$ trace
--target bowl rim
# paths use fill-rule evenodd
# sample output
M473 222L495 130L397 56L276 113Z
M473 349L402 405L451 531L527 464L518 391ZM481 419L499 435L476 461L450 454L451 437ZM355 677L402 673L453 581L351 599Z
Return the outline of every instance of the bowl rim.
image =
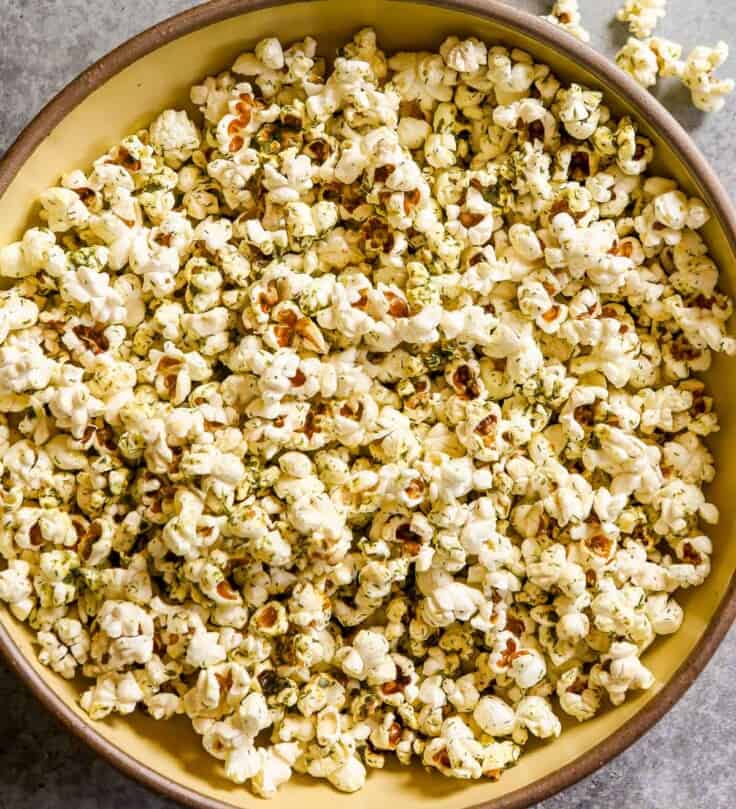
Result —
M649 126L669 144L686 165L717 216L730 247L736 254L736 212L716 173L685 130L658 100L606 57L547 20L497 0L411 0L416 3L468 13L501 23L566 55L628 101L638 117L645 117ZM209 0L157 23L119 45L82 72L49 101L18 136L0 160L0 197L4 194L28 158L61 121L97 88L140 58L178 38L215 23L253 11L305 2L310 0ZM634 743L678 701L712 657L736 617L736 579L734 575L700 640L663 687L645 706L608 737L560 769L510 793L474 805L466 809L525 809L590 775ZM104 738L91 723L75 713L34 668L0 623L0 651L10 667L48 711L66 728L121 772L165 796L195 809L232 809L232 805L207 796L162 775ZM388 0L399 4L408 0Z

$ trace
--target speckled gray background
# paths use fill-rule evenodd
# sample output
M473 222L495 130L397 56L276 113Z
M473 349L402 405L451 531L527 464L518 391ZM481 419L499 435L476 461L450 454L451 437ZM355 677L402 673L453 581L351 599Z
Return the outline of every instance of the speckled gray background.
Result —
M639 742L598 772L563 793L538 805L542 809L733 809L736 805L736 630L729 635L710 664L679 704ZM133 34L170 15L196 4L185 0L0 0L0 152L5 149L42 105L82 69ZM0 809L172 809L176 806L128 780L61 730L0 662ZM660 97L686 127L713 164L730 193L736 194L736 162L733 149L736 123L736 93L721 113L708 117L691 108L683 91L675 86L665 87ZM736 0L669 0L670 13L656 32L689 46L724 39L736 48ZM625 39L625 28L611 19L620 0L580 0L586 26L592 32L594 45L611 56ZM543 0L517 0L514 4L539 14L547 7Z

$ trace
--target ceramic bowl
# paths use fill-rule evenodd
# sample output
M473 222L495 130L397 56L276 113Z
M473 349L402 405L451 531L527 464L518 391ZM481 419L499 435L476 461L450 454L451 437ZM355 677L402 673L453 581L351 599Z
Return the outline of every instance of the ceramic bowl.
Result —
M712 253L721 267L723 288L732 293L736 282L736 219L726 193L688 136L656 100L601 55L550 24L493 0L447 0L443 2L405 2L401 0L309 0L300 3L275 0L216 0L179 15L135 37L91 67L54 99L22 134L0 165L0 244L17 239L31 221L38 193L56 182L62 172L87 165L121 137L150 122L163 107L188 105L188 87L205 75L228 67L237 55L265 36L276 35L287 41L314 35L327 56L362 26L374 26L385 49L436 49L447 34L474 35L487 41L521 47L552 67L560 77L603 90L614 112L631 114L658 146L654 170L675 177L687 191L701 195L715 214L704 231ZM721 510L721 522L714 534L713 572L705 585L680 596L686 618L678 634L658 641L644 656L656 679L656 686L583 724L569 723L559 740L533 747L497 782L458 782L427 773L419 767L373 770L363 791L349 796L310 779L296 776L269 805L274 809L319 809L328 803L332 809L359 809L394 804L406 809L419 809L431 801L433 809L458 809L483 805L484 809L518 809L537 802L594 770L629 745L674 704L710 658L736 614L736 595L731 577L736 567L736 498L727 496L736 478L736 417L729 405L736 396L736 361L718 358L708 378L722 417L722 429L713 442L719 472L709 495ZM11 666L61 722L122 771L170 797L200 809L252 808L257 800L247 789L228 782L183 717L159 723L141 714L92 723L77 705L82 683L67 682L38 663L29 631L0 609L0 646Z

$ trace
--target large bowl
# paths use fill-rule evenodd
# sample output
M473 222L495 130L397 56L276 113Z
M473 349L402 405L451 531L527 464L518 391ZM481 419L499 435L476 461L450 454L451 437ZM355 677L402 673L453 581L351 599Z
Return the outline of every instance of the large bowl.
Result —
M30 223L38 193L56 182L62 172L86 165L124 135L150 122L163 107L187 105L187 88L203 76L230 66L235 56L264 36L277 35L286 41L314 34L326 56L361 26L374 25L387 49L436 48L447 34L471 35L524 48L549 65L562 77L602 89L615 112L631 114L658 146L655 170L675 177L687 190L704 198L715 215L704 231L728 292L736 285L736 218L726 193L688 136L659 103L607 60L552 25L493 0L447 0L443 3L372 0L284 2L277 0L215 0L172 18L132 39L85 72L52 101L26 129L0 164L0 244L16 239ZM333 809L361 809L392 803L406 809L418 809L431 799L434 809L454 809L482 805L487 809L516 809L530 805L583 777L631 744L673 705L708 661L736 615L736 585L731 581L736 565L736 499L727 495L736 477L736 420L728 405L736 395L736 375L728 360L719 360L708 377L722 417L722 429L713 443L719 471L710 495L722 512L716 535L712 574L705 585L681 596L686 618L678 634L658 641L644 656L657 681L653 688L583 724L570 724L556 742L534 746L498 783L450 781L416 768L372 771L364 791L348 796L303 777L295 777L270 804L275 808L319 809L328 802ZM248 790L226 781L216 762L202 750L200 741L183 718L158 723L141 714L93 723L78 707L81 684L65 681L38 663L29 630L0 610L0 646L10 664L41 701L67 727L125 773L181 802L204 809L253 806L256 800Z

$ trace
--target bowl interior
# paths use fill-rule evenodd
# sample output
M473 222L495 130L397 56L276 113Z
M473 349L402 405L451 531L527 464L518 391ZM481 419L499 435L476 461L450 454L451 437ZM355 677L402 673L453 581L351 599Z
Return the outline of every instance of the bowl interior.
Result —
M28 158L0 201L0 244L17 238L33 219L36 196L68 170L86 166L121 137L150 122L163 107L188 105L188 87L204 76L228 67L236 56L264 36L277 35L286 42L310 34L318 38L323 55L330 55L362 25L376 27L383 47L390 50L436 48L446 34L475 35L487 41L522 47L552 66L559 76L603 89L615 112L632 111L632 105L599 77L581 68L571 57L527 35L471 12L397 0L351 0L350 4L311 0L255 10L197 30L145 55L94 91L62 120ZM317 809L327 801L336 809L367 809L390 797L400 800L404 809L418 809L430 798L437 809L456 809L494 800L494 807L519 805L522 795L508 795L543 778L559 771L618 731L657 696L700 641L728 589L736 564L736 502L726 494L736 475L736 425L727 405L736 394L736 376L722 359L708 376L718 403L723 427L713 444L720 470L710 495L721 511L721 523L714 531L715 549L713 571L705 586L679 596L686 609L686 619L679 633L656 644L644 658L658 680L653 688L583 724L570 724L559 740L528 750L518 766L508 771L498 783L462 783L431 776L418 767L372 771L364 791L350 797L308 779L295 777L270 804L276 809L288 806ZM158 722L139 714L92 724L92 732L159 775L190 791L235 807L252 806L256 800L248 790L225 781L218 764L205 753L186 719ZM0 623L45 686L60 697L66 708L66 722L73 715L86 718L76 704L82 683L68 683L37 663L30 632L1 610ZM677 179L688 190L709 198L672 146L650 127L644 113L632 112L658 144L658 170ZM734 290L735 256L724 225L714 218L705 230L711 251L720 265L726 290ZM524 803L536 797L528 791Z

